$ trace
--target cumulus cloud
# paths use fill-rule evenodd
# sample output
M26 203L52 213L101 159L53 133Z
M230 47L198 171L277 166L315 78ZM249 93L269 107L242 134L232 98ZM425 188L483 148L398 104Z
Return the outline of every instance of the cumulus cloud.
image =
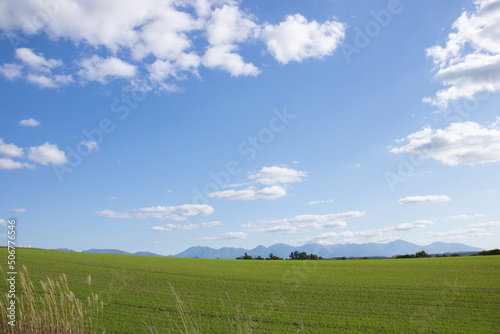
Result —
M25 18L33 18L40 14L40 3L36 0L4 0L0 9L0 29L10 34L22 33L30 35L45 34L52 40L68 40L74 43L78 52L85 48L86 59L76 54L71 57L78 60L67 67L59 59L52 59L32 49L18 47L15 56L18 63L0 64L0 73L10 81L21 77L42 88L58 88L71 83L79 76L80 82L95 81L105 84L116 78L128 79L131 87L150 88L161 89L176 91L176 85L171 81L185 78L188 73L197 75L199 66L223 70L234 76L256 76L262 71L251 62L245 60L242 53L243 45L253 43L252 47L261 47L256 41L263 41L272 55L283 64L308 58L320 58L332 54L344 36L345 25L334 20L323 22L309 21L300 14L289 16L276 25L258 23L258 18L240 8L238 0L192 0L183 1L168 0L164 1L150 0L124 2L119 0L92 1L52 2L47 21L42 24ZM149 72L149 81L138 78L139 73Z
M277 25L266 24L262 29L261 36L267 46L268 51L282 64L286 64L291 61L295 61L300 62L308 58L320 58L332 54L345 36L345 25L334 20L325 22L321 24L315 21L309 22L302 14L288 15L285 20Z
M18 64L4 64L0 65L0 74L4 76L5 78L9 80L13 80L21 77L22 75L22 70L23 66Z
M33 169L34 165L27 163L18 162L8 158L0 158L0 170L7 170L20 169L24 168Z
M22 120L18 123L22 126L33 127L39 126L41 124L38 121L32 118L28 119Z
M29 67L37 71L44 72L50 72L52 68L54 68L62 65L62 61L54 59L47 59L41 54L35 54L32 49L24 48L17 48L16 51L16 57L23 63Z
M3 219L0 219L0 227L6 227L7 226L7 222Z
M216 68L224 70L230 73L231 75L236 77L241 75L250 76L257 76L261 71L254 65L250 63L245 63L241 55L237 54L237 46L233 45L224 45L218 45L212 46L208 49L203 58L203 65L210 68Z
M44 144L39 146L33 147L28 148L28 159L34 162L39 163L43 165L54 164L66 164L67 160L64 151L59 150L57 146L48 142Z
M435 130L428 126L421 130L406 137L404 146L395 148L390 148L390 151L397 154L404 153L408 153L415 157L420 159L433 158L446 165L453 166L461 164L473 165L496 162L500 161L500 132L499 123L500 117L496 121L486 126L482 126L474 122L461 122L451 123L447 128Z
M445 202L452 200L448 197L449 196L444 195L429 195L425 196L410 196L399 199L398 202L400 204L404 204L423 203Z
M285 167L272 166L270 167L264 167L258 172L254 174L251 174L247 177L254 180L259 183L266 185L285 184L302 182L307 175L307 172L292 169Z
M71 75L50 75L50 76L35 74L28 74L25 79L30 83L34 84L42 88L53 89L61 87L69 84L70 83L74 82L74 81Z
M251 16L244 13L236 5L224 5L220 8L216 8L213 12L206 28L209 46L203 58L203 65L210 68L218 68L227 71L233 76L257 76L261 71L251 63L246 63L241 55L237 54L238 48L237 43L245 42L257 33L258 27Z
M96 215L103 216L110 218L128 218L126 219L135 218L143 219L154 218L163 221L167 220L174 221L185 221L189 216L208 215L213 213L215 209L208 205L185 204L178 206L158 206L135 209L136 213L117 212L110 210L99 211L95 213Z
M267 187L257 190L253 187L249 187L245 189L239 190L228 190L210 193L209 196L210 198L214 198L230 200L245 200L268 199L275 199L286 196L287 192L283 187L279 186L270 186L272 187Z
M500 0L477 0L475 10L471 12L463 12L454 23L444 46L436 45L427 49L427 56L432 58L438 70L434 77L448 88L437 91L435 97L426 97L424 101L443 108L447 108L450 102L463 98L471 99L480 92L495 92L500 90Z
M4 142L2 138L0 138L0 155L6 156L9 157L22 157L24 154L24 150L14 144L8 144Z
M78 74L84 79L90 81L97 81L105 85L111 78L131 78L135 76L137 70L136 66L130 64L118 58L114 57L102 58L95 55L90 58L85 59L80 62L81 69Z
M198 239L196 239L200 241L205 240L209 241L218 240L233 240L244 239L248 236L246 233L242 232L228 232L221 235L213 237L205 237Z

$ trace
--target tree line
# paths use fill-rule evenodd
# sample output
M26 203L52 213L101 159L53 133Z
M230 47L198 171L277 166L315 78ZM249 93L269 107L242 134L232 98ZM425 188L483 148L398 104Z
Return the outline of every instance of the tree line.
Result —
M322 257L315 254L308 254L305 252L301 252L295 251L290 253L289 259L294 260L320 260L324 259ZM241 256L236 258L236 259L241 260L284 260L284 259L272 253L271 252L267 258L264 258L260 256L260 255L256 257L253 257L245 252L245 254Z

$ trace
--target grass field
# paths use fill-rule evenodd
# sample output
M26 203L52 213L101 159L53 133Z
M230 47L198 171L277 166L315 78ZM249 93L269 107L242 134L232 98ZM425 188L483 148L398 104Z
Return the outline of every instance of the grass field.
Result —
M24 264L28 269L31 279L36 283L49 277L55 279L62 273L66 274L70 289L83 300L89 295L88 276L92 276L92 289L105 302L101 321L107 333L149 333L148 326L159 333L178 332L184 328L172 286L184 309L181 316L203 333L255 332L261 333L500 333L500 256L408 259L331 261L257 261L190 259L113 255L20 249L17 254L18 267ZM0 266L6 269L7 253L5 248L0 248ZM7 287L2 280L0 290L5 293ZM42 292L41 285L35 284L36 291Z

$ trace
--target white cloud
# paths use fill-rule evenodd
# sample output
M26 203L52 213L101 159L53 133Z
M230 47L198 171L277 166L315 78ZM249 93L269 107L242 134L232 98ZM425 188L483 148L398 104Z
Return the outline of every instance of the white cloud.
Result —
M156 218L160 220L166 220L179 221L186 220L188 216L207 215L213 214L214 210L211 206L207 205L184 204L179 206L162 206L150 207L138 209L137 218Z
M332 199L329 199L327 200L310 201L305 204L307 205L314 205L326 203L332 203L335 201Z
M28 211L26 210L28 209L15 207L8 210L9 212L24 213Z
M392 228L393 231L407 231L416 229L423 228L427 225L433 224L433 222L428 220L421 220L410 223L402 223L397 225Z
M448 196L444 195L428 195L426 196L410 196L399 199L398 202L400 204L404 204L423 203L446 202L447 202L451 200Z
M241 55L234 52L238 49L236 45L228 44L210 46L203 57L203 65L210 68L217 68L229 72L231 75L236 77L241 75L248 76L257 76L261 71L254 65L250 63L245 63Z
M21 148L13 144L7 144L2 140L4 139L0 138L0 155L6 156L9 157L22 157L24 154L24 150Z
M20 169L25 168L32 169L35 167L32 165L27 163L23 163L15 161L11 159L5 158L0 158L0 170L5 170Z
M96 212L97 215L104 216L111 218L137 218L141 219L154 218L162 221L166 220L175 221L185 221L189 216L208 215L212 214L214 210L211 206L207 205L184 204L179 206L163 206L149 207L137 209L133 211L140 211L136 213L123 213L107 210Z
M159 80L160 85L155 85L153 89L172 91L180 90L175 85L163 81L183 79L186 73L198 74L197 68L201 65L226 71L233 76L257 76L261 71L255 64L244 60L240 51L242 44L263 40L274 57L283 63L311 58L319 58L332 54L344 35L345 26L334 20L323 22L309 21L300 14L289 16L278 25L258 24L258 18L240 8L239 1L229 0L148 0L124 2L120 0L92 1L77 0L51 2L47 12L43 12L38 0L4 0L0 8L0 29L8 33L23 32L28 35L44 34L54 41L67 40L74 42L78 52L83 49L89 58L79 61L80 71L64 66L61 60L47 58L42 54L27 48L19 48L16 53L17 59L29 73L23 74L23 67L18 64L5 64L0 66L0 73L10 80L23 77L43 88L57 88L69 83L78 75L84 81L97 81L105 84L116 78L124 78L130 81L131 87L153 88L143 82L137 85L138 74L145 70L151 73L150 79ZM47 16L42 24L30 18L40 17L40 12ZM52 73L56 69L61 72L58 80ZM73 59L80 59L79 55L71 55Z
M255 179L259 183L266 185L284 184L302 182L307 175L307 172L305 172L284 167L272 166L270 167L263 167L258 173L252 174L247 177L250 179Z
M336 243L343 242L356 242L370 240L376 242L381 242L395 240L398 232L407 231L425 228L428 225L434 224L432 221L425 220L421 220L410 223L403 223L390 227L377 229L356 231L331 232L327 232L311 237L298 240L294 242L305 243L310 243L310 242L326 244L331 244L333 243L327 240L335 240Z
M449 216L450 219L457 220L461 220L473 218L479 217L483 217L485 215L483 214L475 214L471 216L464 214L459 214L461 215Z
M24 67L18 64L3 64L1 65L0 66L0 72L3 76L9 80L13 80L22 76L22 68Z
M337 228L346 227L346 223L344 219L364 216L365 212L355 211L351 211L347 212L334 214L316 215L313 214L299 215L289 218L285 218L276 220L263 220L261 226L257 226L252 224L246 226L249 228L253 228L250 232L270 232L293 233L300 231L305 231L320 230L328 228Z
M30 147L28 150L28 156L29 160L45 165L52 164L66 164L67 160L64 152L58 149L57 145L46 142L45 144L35 147Z
M214 221L210 222L206 222L201 224L202 227L206 227L207 228L211 227L220 226L224 224L219 221Z
M7 222L3 219L0 219L0 227L6 227L7 226Z
M242 232L229 232L218 236L212 237L206 237L198 239L196 240L233 240L244 239L248 236L246 233Z
M100 148L99 147L96 142L92 141L89 141L85 140L80 143L85 146L88 150L89 151L99 151Z
M258 27L253 21L252 17L243 13L236 5L224 5L220 8L214 9L206 28L209 46L203 57L203 65L210 68L217 68L228 72L235 77L242 75L247 76L257 76L261 71L251 63L246 63L241 55L237 54L238 48L237 43L243 42L249 39L256 34Z
M455 166L461 164L465 164L472 165L496 162L500 161L500 131L498 121L492 123L488 126L482 126L474 122L463 122L451 123L447 128L434 130L429 125L422 130L407 136L406 140L408 143L404 146L397 148L391 148L390 151L397 154L402 153L408 153L420 159L433 158L446 165Z
M105 217L110 218L129 219L133 218L133 215L128 213L118 212L111 210L105 210L101 211L95 212L96 215Z
M160 232L171 231L185 231L201 227L197 224L182 225L172 224L170 224L170 223L163 226L155 226L150 228L151 230Z
M463 98L472 99L478 92L495 92L500 90L500 0L477 0L474 12L463 12L459 18L452 25L452 31L448 36L445 46L437 45L427 49L427 55L432 58L438 69L435 78L448 87L437 92L435 97L426 97L424 101L443 108L447 108L450 102Z
M150 228L151 230L160 232L169 231L185 231L194 229L199 228L209 228L217 226L224 225L220 222L218 221L214 221L212 222L208 222L200 224L190 224L186 225L176 224L171 224L171 223L161 226L155 226Z
M223 5L223 8L218 8L213 11L207 27L208 42L212 45L231 44L238 42L244 42L255 34L258 28L252 17L243 13L236 5Z
M238 190L228 190L210 193L209 196L211 198L216 198L230 200L245 200L268 199L275 199L286 196L287 192L283 187L279 186L272 186L270 187L266 187L262 189L256 190L253 186L246 189Z
M22 120L18 123L22 126L33 127L39 126L41 124L38 121L32 118L28 119Z
M334 20L325 22L321 24L315 21L308 22L306 18L299 14L287 16L285 20L277 25L272 25L268 24L262 29L261 36L267 46L268 50L280 63L285 64L291 61L295 61L300 62L305 59L310 58L320 58L332 54L345 36L345 25Z
M472 224L469 226L474 227L480 228L491 227L500 227L500 221L490 221L492 222L484 223L480 223Z
M427 234L432 237L436 237L443 238L447 240L464 239L472 238L473 237L491 236L494 234L487 232L482 228L477 228L473 228L461 229L452 230L444 232L428 232Z
M70 84L74 81L71 75L52 75L50 76L34 74L28 74L25 79L29 82L39 86L41 88L53 89L61 87Z
M42 72L50 72L52 68L62 66L62 61L54 59L45 59L43 54L35 54L32 49L24 48L17 48L16 51L16 57L20 60L25 64L34 70Z
M130 64L118 58L114 57L102 58L95 55L91 57L83 60L78 64L83 68L78 72L79 76L88 81L97 81L104 85L109 81L110 77L115 78L131 78L135 76L137 72L136 66Z

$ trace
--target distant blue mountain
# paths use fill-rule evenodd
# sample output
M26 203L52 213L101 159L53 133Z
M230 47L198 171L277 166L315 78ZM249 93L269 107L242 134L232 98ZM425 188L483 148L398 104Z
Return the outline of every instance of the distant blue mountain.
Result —
M330 245L308 244L296 247L284 244L276 244L268 247L260 246L249 250L241 248L227 248L215 249L208 247L195 246L173 256L178 257L197 258L210 258L233 259L246 253L254 257L259 256L266 257L271 253L280 257L285 258L289 257L291 252L296 251L316 254L324 258L347 257L390 257L405 254L413 254L424 249L428 254L437 254L459 252L478 252L484 250L479 248L473 247L458 243L451 243L437 242L424 246L417 245L412 243L401 240L396 240L385 244L372 243L358 244L342 244Z
M132 255L132 253L127 252L119 250L113 249L90 249L88 250L84 250L81 252L86 253L90 253L109 254L113 254L128 255Z
M160 257L164 255L161 255L149 252L140 252L132 253L124 251L113 249L91 249L89 250L85 250L81 252L85 253L89 253L110 254L128 255L149 256L156 256Z
M435 242L426 246L422 246L401 240L396 240L385 244L374 243L356 244L340 244L330 245L308 244L300 246L292 246L281 243L275 244L268 247L260 246L250 249L227 247L216 249L208 247L198 246L191 247L184 251L170 257L199 258L207 258L234 259L246 253L254 257L261 256L265 258L271 253L280 257L285 258L289 257L290 253L296 251L316 254L324 258L349 257L392 257L398 255L413 254L419 251L424 250L430 254L456 253L465 252L478 252L484 249L473 247L459 243L453 243ZM81 252L88 253L113 254L147 256L164 256L158 254L147 252L140 252L132 253L114 249L89 249ZM55 250L74 252L70 249L64 248Z

